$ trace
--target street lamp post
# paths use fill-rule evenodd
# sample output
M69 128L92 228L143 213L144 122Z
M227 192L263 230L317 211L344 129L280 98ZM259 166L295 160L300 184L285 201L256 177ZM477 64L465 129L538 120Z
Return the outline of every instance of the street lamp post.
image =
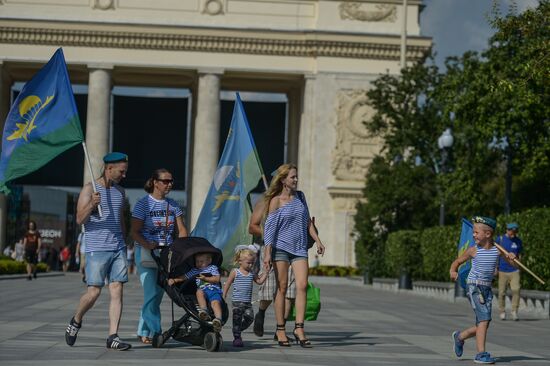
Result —
M438 146L441 151L441 166L440 173L444 174L449 171L448 161L449 163L449 151L453 144L454 140L450 128L447 128L438 139ZM441 196L440 206L439 225L443 226L445 222L445 201L443 193Z

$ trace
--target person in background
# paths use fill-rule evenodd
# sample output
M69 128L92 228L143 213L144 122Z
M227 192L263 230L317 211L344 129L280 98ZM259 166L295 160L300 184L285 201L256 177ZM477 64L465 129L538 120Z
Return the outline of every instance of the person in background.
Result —
M68 246L63 246L59 254L59 258L62 264L62 270L63 272L67 272L71 258L71 252Z
M19 262L23 262L24 260L24 255L25 251L23 241L21 238L15 245L14 247L15 257L14 259Z
M86 260L86 245L84 232L84 228L82 225L82 230L79 235L77 240L76 251L75 249L76 262L78 266L79 264L79 271L82 275L82 282L86 283L86 274L85 270Z
M38 256L40 252L42 244L40 233L37 230L36 223L33 221L29 221L28 225L28 229L24 236L23 243L25 250L25 260L27 263L27 279L31 281L34 276L35 280L37 278L36 271L36 266L38 262Z
M135 271L135 265L134 254L135 252L134 245L133 243L129 243L127 247L127 254L128 272L129 274L133 274Z
M515 321L519 320L518 313L520 298L520 291L521 287L520 282L520 270L501 258L500 258L498 270L498 293L499 317L502 321L506 319L505 304L507 287L510 286L512 293L512 308L511 315L513 320ZM519 258L523 248L523 242L517 235L519 228L519 226L516 222L506 224L506 234L498 236L495 241L496 243L501 245L506 251L513 253Z

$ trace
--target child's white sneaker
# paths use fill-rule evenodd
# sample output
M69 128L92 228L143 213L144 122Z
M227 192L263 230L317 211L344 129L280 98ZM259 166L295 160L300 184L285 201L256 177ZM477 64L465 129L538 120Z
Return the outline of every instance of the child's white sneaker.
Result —
M518 321L519 319L517 312L518 311L513 311L511 312L512 318L514 321Z
M500 320L506 320L506 314L505 312L502 312L499 314Z

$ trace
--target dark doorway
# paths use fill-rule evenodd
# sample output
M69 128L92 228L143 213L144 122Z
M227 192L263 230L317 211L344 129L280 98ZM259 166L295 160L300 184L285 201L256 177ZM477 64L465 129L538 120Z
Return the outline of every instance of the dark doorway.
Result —
M284 163L285 149L286 102L259 102L255 101L245 102L243 100L243 105L258 152L264 172L269 182L271 172L275 170L278 166ZM230 126L234 105L234 101L221 100L221 118L220 139L219 154L221 156ZM258 188L254 191L264 191L263 185L260 181Z
M125 96L115 95L113 105L113 151L121 151L127 153L129 157L129 168L127 176L124 181L124 186L128 188L142 188L146 180L150 177L153 170L160 168L165 168L171 171L174 177L174 190L185 190L186 173L187 127L189 98L149 97Z

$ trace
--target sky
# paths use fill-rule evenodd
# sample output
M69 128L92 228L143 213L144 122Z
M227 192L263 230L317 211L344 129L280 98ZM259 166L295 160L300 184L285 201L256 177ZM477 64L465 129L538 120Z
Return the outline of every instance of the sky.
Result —
M494 32L486 18L492 13L493 2L497 1L503 13L507 13L511 3L516 3L519 14L529 7L536 7L539 0L423 0L425 7L421 15L420 23L422 35L432 37L436 54L436 65L443 67L445 58L451 56L458 56L469 50L481 51L487 48L489 38Z

